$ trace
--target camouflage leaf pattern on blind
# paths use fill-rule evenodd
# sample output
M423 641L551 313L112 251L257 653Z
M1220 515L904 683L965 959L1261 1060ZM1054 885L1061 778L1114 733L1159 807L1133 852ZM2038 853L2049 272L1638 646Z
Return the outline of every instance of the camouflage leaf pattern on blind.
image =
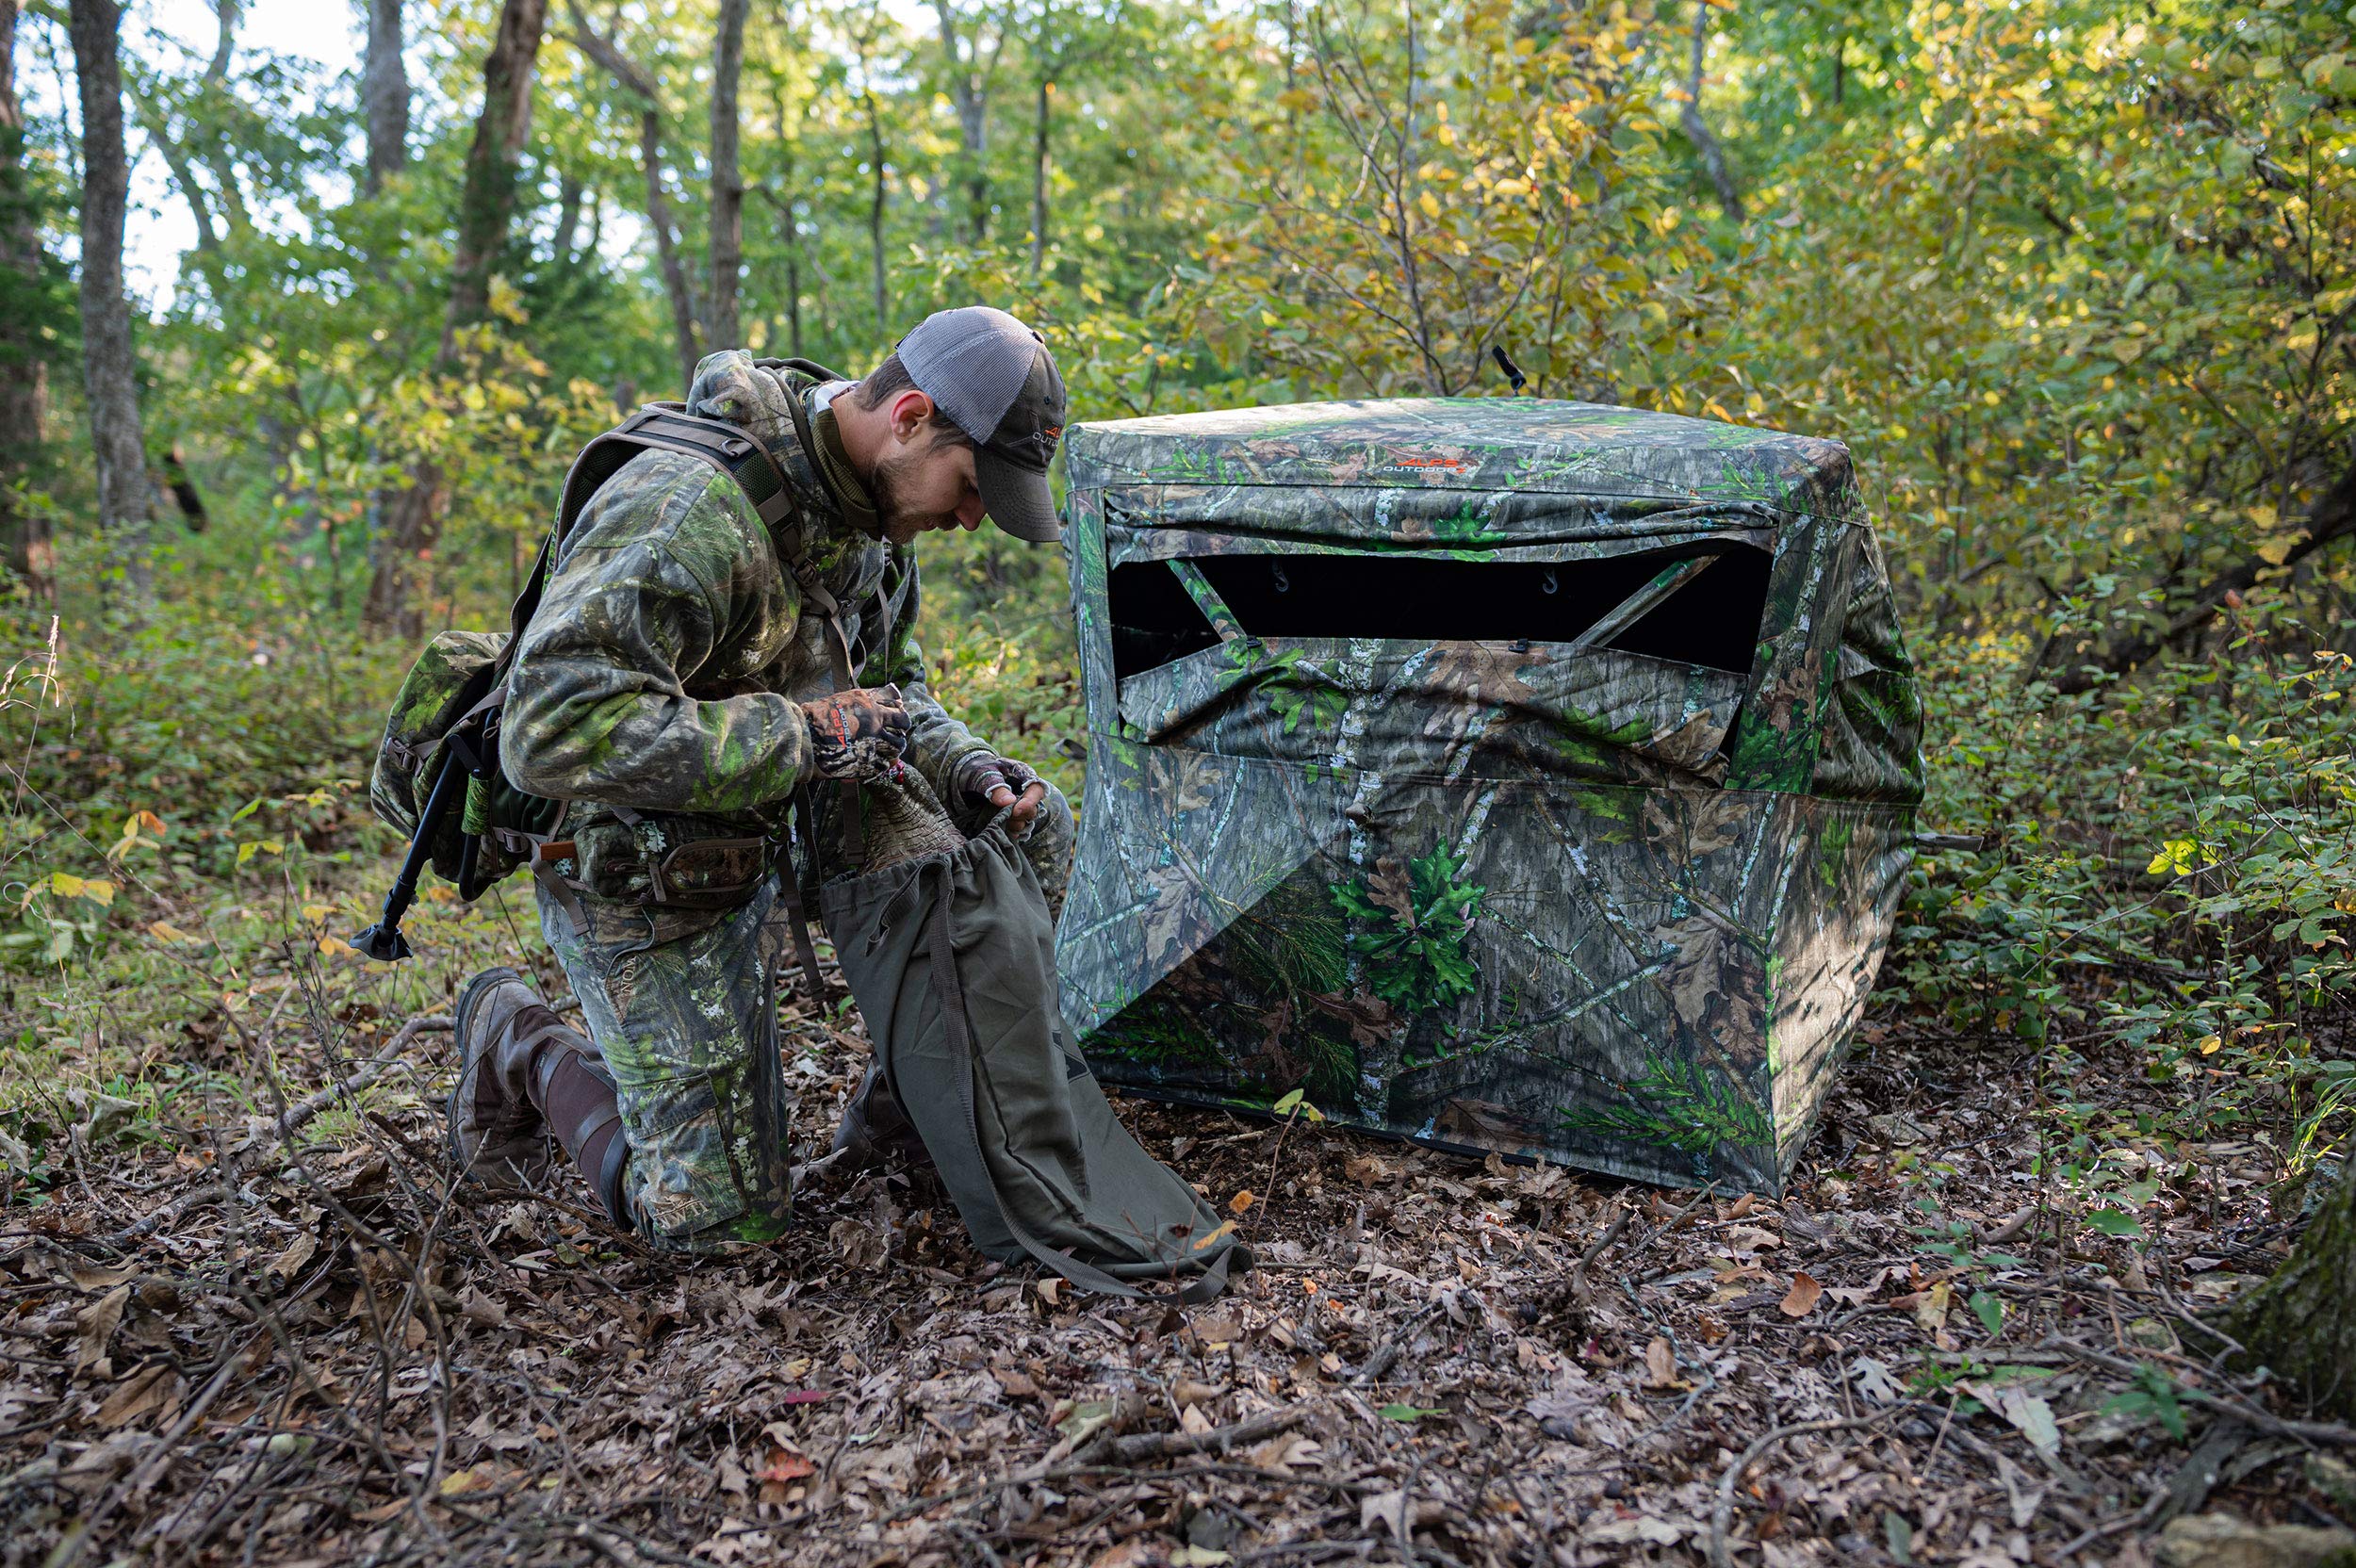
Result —
M1921 799L1920 702L1880 554L1840 444L1628 410L1503 399L1301 405L1075 427L1068 435L1067 533L1090 731L1080 854L1057 944L1068 1014L1102 1078L1162 1097L1264 1109L1295 1088L1333 1119L1456 1148L1542 1157L1653 1181L1780 1191L1868 995L1890 932ZM1450 561L1585 560L1733 540L1771 551L1755 659L1743 673L1561 641L1476 640L1235 635L1152 668L1116 672L1107 583L1115 564L1238 554L1355 553Z

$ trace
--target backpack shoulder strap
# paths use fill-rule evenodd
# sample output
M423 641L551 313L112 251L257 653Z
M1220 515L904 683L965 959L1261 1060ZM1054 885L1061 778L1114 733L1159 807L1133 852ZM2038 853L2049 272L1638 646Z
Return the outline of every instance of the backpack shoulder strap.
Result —
M698 458L730 476L763 524L787 546L790 567L803 547L800 511L779 466L764 445L746 431L727 422L688 414L679 402L659 402L646 405L623 424L592 439L576 458L566 476L554 527L543 544L529 581L511 611L511 629L519 636L538 603L558 551L594 496L630 460L646 449L668 450ZM795 399L797 434L803 417Z
M822 383L853 381L852 377L806 358L796 356L786 358L764 358L754 361L755 368L770 369L789 369L813 377Z

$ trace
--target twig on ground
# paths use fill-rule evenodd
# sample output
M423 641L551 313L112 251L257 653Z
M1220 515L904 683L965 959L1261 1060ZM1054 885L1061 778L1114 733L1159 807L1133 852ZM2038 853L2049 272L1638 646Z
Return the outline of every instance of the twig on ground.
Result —
M274 1130L280 1142L294 1135L333 1103L375 1083L420 1033L450 1031L454 1026L450 1018L438 1014L411 1019L397 1031L379 1053L352 1074L286 1107L275 1120ZM119 1249L139 1240L233 1186L245 1173L244 1155L233 1152L222 1164L221 1181L195 1187L128 1226L103 1238L106 1244Z
M1433 1300L1411 1315L1350 1379L1352 1386L1367 1386L1384 1375L1398 1361L1420 1326L1441 1309L1441 1303Z
M1777 1428L1762 1435L1742 1451L1720 1477L1706 1556L1712 1568L1728 1568L1730 1559L1726 1537L1730 1526L1735 1490L1742 1475L1771 1446L1792 1436L1873 1426L1887 1418L1888 1411L1869 1416L1795 1423Z

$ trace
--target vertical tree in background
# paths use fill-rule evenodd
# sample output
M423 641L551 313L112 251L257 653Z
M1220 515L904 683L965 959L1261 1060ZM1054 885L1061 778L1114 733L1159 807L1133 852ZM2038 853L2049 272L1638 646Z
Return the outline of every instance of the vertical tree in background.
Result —
M72 0L69 27L75 62L82 123L83 182L80 220L80 305L85 381L94 450L98 525L110 536L135 592L143 596L150 586L147 531L152 495L146 469L129 306L124 289L123 256L128 178L119 50L122 9L113 0Z
M546 20L545 0L504 0L499 25L483 67L485 93L467 155L459 212L450 296L434 370L443 376L458 370L462 358L458 334L486 317L494 266L510 235L516 192L518 160L529 132L533 82ZM426 456L412 466L409 485L385 511L365 609L369 623L415 637L419 629L412 579L439 536L446 479L438 463Z
M1739 221L1744 217L1742 203L1720 144L1702 114L1701 102L1710 0L1695 0L1690 52L1690 65L1680 114L1680 126L1701 157L1725 215Z
M1124 0L1113 0L1092 31L1085 24L1088 19L1076 10L1059 11L1054 0L1036 0L1028 46L1035 90L1029 268L1034 280L1042 272L1050 225L1049 172L1054 99L1066 76L1117 42L1124 18Z
M668 197L662 146L662 119L657 81L630 59L614 37L598 34L578 8L571 11L574 42L639 103L639 155L646 185L645 210L654 237L661 272L673 320L676 351L681 369L680 391L683 396L703 351L695 304L679 242L679 233Z
M368 0L368 28L365 57L362 92L368 148L364 189L371 197L381 190L384 180L406 168L410 108L410 89L403 59L402 0Z
M961 142L959 175L966 191L968 238L976 245L987 239L992 211L989 166L989 99L1006 40L1004 24L986 14L963 17L949 0L935 0L943 73L958 121Z
M14 48L19 11L17 0L0 0L0 540L8 567L41 598L55 598L47 518L19 503L16 488L41 440L46 394L45 372L34 302L44 289L44 270L35 208L24 161L25 129L14 80Z
M713 84L711 115L710 268L711 271L710 306L704 325L708 342L714 350L743 346L738 305L743 246L742 213L744 194L740 163L739 92L744 57L744 39L750 0L719 0L713 60Z
M881 109L875 92L875 63L873 55L885 22L880 5L875 5L851 23L848 33L857 59L857 90L869 146L871 190L868 220L873 294L876 335L882 336L888 329L889 295L883 230L887 197L887 165L881 125Z

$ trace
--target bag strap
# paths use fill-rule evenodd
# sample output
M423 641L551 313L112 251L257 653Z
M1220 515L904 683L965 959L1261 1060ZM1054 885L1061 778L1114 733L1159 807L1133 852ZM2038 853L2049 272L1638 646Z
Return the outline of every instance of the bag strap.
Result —
M796 581L804 608L817 613L824 623L831 676L836 691L858 684L841 602L826 583L810 554L809 525L781 466L763 440L728 421L690 414L683 402L661 401L644 406L621 425L595 438L582 449L567 474L554 528L542 546L532 575L511 612L511 635L495 692L503 695L506 668L539 601L561 547L596 493L639 452L655 449L695 458L730 476L777 546L780 560ZM788 888L787 906L796 951L813 1004L823 995L798 888ZM846 842L854 858L864 854L863 813L856 783L842 781ZM816 444L803 400L797 393L785 399L796 439L814 463ZM822 366L799 358L755 361L758 368L791 369L826 382L849 379Z
M935 999L946 1031L962 1115L958 1126L969 1145L964 1152L987 1176L990 1168L982 1152L974 1083L975 1054L951 937L949 864L946 858L920 871L919 879L939 873L940 884L931 913L928 944ZM1213 1300L1226 1286L1233 1247L1223 1249L1207 1268L1183 1288L1175 1291L1151 1291L1118 1278L1097 1266L1047 1246L1000 1200L998 1216L1018 1243L1036 1260L1076 1286L1112 1296L1188 1305Z

